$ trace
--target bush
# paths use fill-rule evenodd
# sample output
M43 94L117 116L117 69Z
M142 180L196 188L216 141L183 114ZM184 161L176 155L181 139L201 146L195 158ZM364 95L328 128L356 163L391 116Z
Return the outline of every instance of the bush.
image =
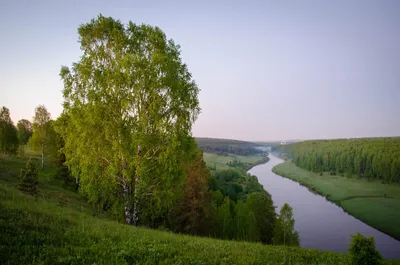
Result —
M381 254L375 249L375 242L373 237L367 238L359 233L355 234L357 235L352 235L352 240L351 244L349 248L349 252L351 255L353 265L365 265L363 264L374 265L381 264L382 258Z
M35 163L30 159L29 159L26 164L26 168L21 170L19 189L23 192L30 195L37 195L38 191L37 189L38 179L38 172Z

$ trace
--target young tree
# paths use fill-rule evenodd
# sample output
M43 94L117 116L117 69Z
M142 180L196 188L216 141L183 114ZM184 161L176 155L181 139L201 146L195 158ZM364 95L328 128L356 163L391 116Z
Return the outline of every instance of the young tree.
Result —
M0 110L0 152L8 154L16 154L16 153L18 149L18 139L17 130L16 128L11 121L9 109L3 106Z
M218 213L218 218L219 232L219 237L228 239L232 239L235 235L234 222L232 212L231 210L233 202L231 201L229 197L225 197L223 203L220 208L219 206Z
M35 114L33 118L33 133L31 138L29 142L30 146L35 150L40 150L42 159L41 160L41 167L44 171L44 160L45 156L46 148L49 138L49 131L51 126L50 122L51 118L49 113L44 105L39 105L35 110Z
M249 241L258 241L259 239L259 234L257 228L257 222L256 218L254 214L249 208L246 203L245 203L240 200L237 204L236 207L235 213L236 213L235 217L236 233L236 239L240 240Z
M248 197L246 203L249 208L254 214L257 221L257 229L258 229L261 242L268 244L272 244L273 235L275 227L276 219L275 207L274 206L270 195L266 192L252 192Z
M212 199L211 194L208 190L208 180L210 173L203 159L203 152L199 150L194 154L193 159L186 168L186 178L183 191L183 198L176 203L174 210L172 223L173 222L177 225L177 230L186 233L199 235L204 234L204 235L208 234L209 228L209 220L211 217L211 207Z
M36 168L35 163L30 159L29 159L26 164L26 168L21 170L20 178L19 189L23 192L30 195L37 195L38 191L37 189L38 179L38 172Z
M32 135L33 131L32 130L32 125L30 121L25 119L22 119L18 121L17 125L20 144L25 145L27 144L29 139Z
M180 57L180 47L167 38L159 28L146 25L136 25L131 22L125 26L120 21L100 15L90 22L79 27L79 40L83 54L78 62L73 64L72 68L62 67L60 75L64 83L64 112L68 120L65 124L57 129L65 141L64 152L66 156L66 162L71 168L74 175L79 175L81 191L93 202L101 195L125 201L125 221L129 224L137 225L141 208L155 214L172 207L175 196L174 189L183 183L184 177L183 163L186 159L188 150L194 148L190 134L192 124L197 117L200 110L198 103L198 88Z
M381 264L382 258L381 254L375 249L375 242L373 237L367 238L359 233L351 235L352 239L351 244L349 248L349 252L352 258L350 263L353 265L362 265L366 264L371 265L376 265Z
M293 217L293 211L291 207L286 202L282 208L281 208L279 216L277 220L275 229L274 234L274 244L281 245L295 246L299 246L300 242L298 232L294 228L295 221Z

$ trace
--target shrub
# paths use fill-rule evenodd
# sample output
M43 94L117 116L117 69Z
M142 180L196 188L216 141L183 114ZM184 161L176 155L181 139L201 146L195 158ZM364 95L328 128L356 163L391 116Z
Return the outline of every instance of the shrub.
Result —
M382 258L381 254L375 249L375 242L373 237L367 238L358 233L352 236L352 240L351 244L349 248L349 252L351 255L353 265L362 265L366 264L373 265L381 264Z
M27 162L26 167L25 169L21 169L20 181L19 185L19 189L23 192L30 195L37 195L38 191L37 189L38 179L38 171L34 162L30 159Z

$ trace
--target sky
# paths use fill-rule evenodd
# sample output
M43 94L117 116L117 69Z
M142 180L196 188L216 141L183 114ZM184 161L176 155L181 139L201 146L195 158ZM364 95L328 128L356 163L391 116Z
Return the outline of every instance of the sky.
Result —
M400 1L395 0L281 1L79 1L39 1L0 1L0 106L9 107L14 123L23 118L32 119L36 105L44 104L55 119L62 111L62 84L59 74L62 65L70 66L80 58L81 52L79 47L77 31L78 26L101 14L119 19L124 23L131 21L138 24L144 23L160 27L166 34L182 47L182 56L200 89L199 99L202 112L193 127L193 136L239 139L253 141L391 136L400 136Z

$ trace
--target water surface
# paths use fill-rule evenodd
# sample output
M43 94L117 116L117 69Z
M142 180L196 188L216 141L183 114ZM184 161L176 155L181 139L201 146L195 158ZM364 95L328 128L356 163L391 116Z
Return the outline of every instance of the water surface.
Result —
M311 192L305 187L296 182L278 175L271 171L274 166L284 161L270 154L269 155L270 159L268 163L254 167L248 172L258 177L259 181L271 195L278 212L286 201L293 208L295 221L295 228L299 233L301 246L307 248L333 251L347 253L349 245L351 239L350 235L359 232L365 236L374 236L377 248L385 259L400 259L400 241L397 240L381 232L357 219L343 211L340 207L330 202L323 197Z

